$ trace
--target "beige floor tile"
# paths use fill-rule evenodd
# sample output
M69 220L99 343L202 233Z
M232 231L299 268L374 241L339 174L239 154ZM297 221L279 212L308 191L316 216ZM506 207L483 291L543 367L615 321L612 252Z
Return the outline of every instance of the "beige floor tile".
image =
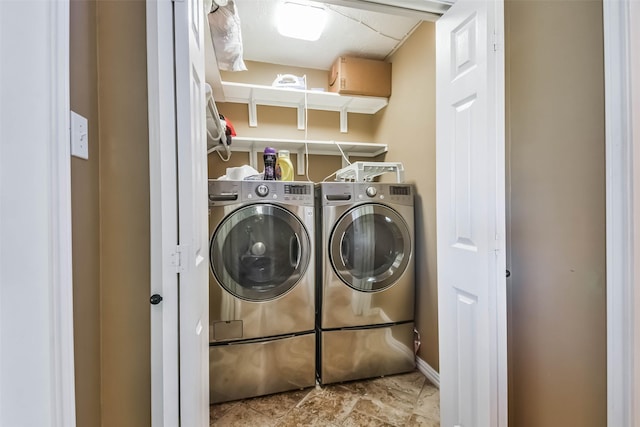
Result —
M417 397L420 393L426 380L422 373L418 371L414 371L409 373L389 376L372 380L374 383L398 390Z
M412 413L417 401L418 395L410 394L388 386L384 383L369 380L349 383L344 384L345 387L362 397L372 400L378 401L384 404L400 408L408 413Z
M349 415L343 422L340 427L364 427L362 426L371 427L395 427L393 425L361 413L356 411L352 411Z
M417 414L413 414L410 418L406 425L408 427L440 427L440 422L432 420Z
M440 412L439 407L440 402L438 389L429 383L424 386L416 404L414 412L417 414L421 415L433 420L439 421Z
M221 417L210 422L210 426L219 427L272 427L276 425L276 420L271 418L243 405L235 405Z
M316 426L339 425L348 416L357 400L357 396L343 387L337 386L330 386L320 390L312 390L298 405L279 420L278 426L285 426L289 427L300 426Z
M241 404L269 417L276 419L280 418L283 416L300 403L313 389L305 389L281 393L249 399L242 401Z
M411 411L391 406L378 401L365 398L360 398L353 408L354 412L358 412L383 421L394 426L404 426L411 414Z
M210 406L210 419L211 421L219 419L223 416L231 409L235 406L240 404L240 402L235 401L231 402L216 404Z
M409 373L385 377L293 391L238 401L212 405L210 411L211 426L229 427L395 427L416 426L439 427L439 391L417 371Z

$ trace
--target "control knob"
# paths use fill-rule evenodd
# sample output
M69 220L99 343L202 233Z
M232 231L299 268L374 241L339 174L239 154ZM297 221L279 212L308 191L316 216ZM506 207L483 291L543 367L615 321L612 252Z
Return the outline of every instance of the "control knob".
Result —
M269 189L266 185L262 184L261 184L257 187L256 188L256 194L260 197L264 197L268 195L269 193Z
M372 187L367 187L365 193L366 191L367 196L371 197L375 197L377 193L377 189L375 187L371 186Z

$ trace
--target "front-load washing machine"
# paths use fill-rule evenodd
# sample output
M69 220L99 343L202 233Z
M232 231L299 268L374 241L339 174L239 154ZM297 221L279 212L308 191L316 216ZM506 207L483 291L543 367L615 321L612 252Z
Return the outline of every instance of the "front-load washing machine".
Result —
M315 357L316 353L314 288L315 284L314 192L312 183L305 182L209 180L210 228L212 232L210 243L210 401L215 403L297 389L315 385Z
M318 184L315 189L318 214L318 229L317 264L319 269L316 301L317 307L319 381L325 384L411 371L415 367L414 338L415 275L414 268L414 200L413 187L408 184L387 184L367 182L334 182Z

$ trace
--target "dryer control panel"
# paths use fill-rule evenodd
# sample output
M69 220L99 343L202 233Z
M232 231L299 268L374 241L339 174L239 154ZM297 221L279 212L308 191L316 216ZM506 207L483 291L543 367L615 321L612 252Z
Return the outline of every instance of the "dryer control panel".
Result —
M391 203L402 205L412 206L414 202L414 192L412 184L392 184L369 182L360 182L356 183L348 182L324 182L316 185L316 190L319 206L329 206L352 205L358 203L372 202Z
M366 182L368 183L354 183L354 195L355 201L360 202L374 201L406 205L412 205L414 196L413 193L413 188L411 184L390 184Z

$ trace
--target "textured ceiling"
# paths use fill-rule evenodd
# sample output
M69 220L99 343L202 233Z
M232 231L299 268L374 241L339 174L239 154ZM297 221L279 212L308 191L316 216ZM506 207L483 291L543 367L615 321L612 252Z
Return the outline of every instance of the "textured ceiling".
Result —
M324 31L319 40L312 42L293 39L281 36L275 27L275 16L278 0L234 0L240 17L243 41L244 59L248 60L326 70L338 56L349 55L377 59L383 59L397 48L420 22L420 17L407 17L367 11L342 6L327 4L323 6L327 9L327 23Z

